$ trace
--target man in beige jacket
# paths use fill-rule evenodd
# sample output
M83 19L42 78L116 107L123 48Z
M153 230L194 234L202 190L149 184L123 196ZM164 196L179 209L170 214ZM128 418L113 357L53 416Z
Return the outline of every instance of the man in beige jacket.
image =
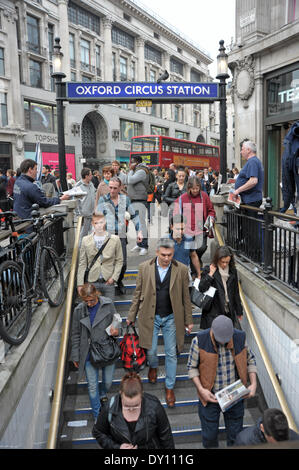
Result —
M92 219L93 233L83 237L79 255L79 262L77 276L77 287L79 295L84 284L84 278L86 269L91 266L93 260L97 254L99 249L106 243L106 244L101 254L91 268L88 275L87 282L95 284L100 291L102 295L114 300L115 296L115 284L118 280L123 264L123 257L121 243L119 237L115 235L110 235L106 230L106 222L104 214L93 214Z
M185 332L185 327L190 334L193 328L192 311L189 290L189 279L187 266L173 259L174 253L174 241L168 238L162 238L157 244L157 257L140 265L137 279L135 292L128 316L127 323L134 323L138 315L138 325L140 346L147 349L147 357L149 364L149 383L156 383L158 362L157 352L158 336L160 329L162 330L165 349L165 359L166 373L165 384L167 405L172 408L175 404L174 388L176 379L177 353L183 351Z

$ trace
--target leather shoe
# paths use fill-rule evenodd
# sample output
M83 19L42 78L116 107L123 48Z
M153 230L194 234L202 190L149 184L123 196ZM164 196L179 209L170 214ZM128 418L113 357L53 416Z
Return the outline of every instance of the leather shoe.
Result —
M118 290L121 295L125 295L126 294L126 290L124 285L121 281L118 285Z
M149 382L149 383L154 384L157 382L157 368L149 368L148 376Z
M165 388L166 394L166 403L169 408L173 408L175 406L175 402L176 400L175 395L173 389L169 389Z

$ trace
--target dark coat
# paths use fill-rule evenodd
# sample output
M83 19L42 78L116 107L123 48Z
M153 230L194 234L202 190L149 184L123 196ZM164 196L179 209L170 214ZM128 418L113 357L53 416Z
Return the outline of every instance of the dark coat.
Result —
M299 120L292 125L290 130L286 136L284 140L284 145L285 149L282 158L282 193L284 202L284 206L281 210L281 212L287 211L291 203L295 203L295 193L299 194Z
M34 180L23 173L16 181L14 185L14 190L13 194L14 200L14 206L13 208L19 217L23 219L31 217L32 205L37 203L40 207L45 208L49 207L53 205L60 204L60 199L57 197L49 198L45 197L44 193L40 189L35 183L34 185Z
M121 444L126 443L131 443L138 446L138 449L174 449L174 443L170 425L165 411L159 400L154 396L144 392L142 402L141 413L137 422L135 431L131 437L128 426L123 416L120 394L114 396L114 403L110 406L110 400L102 407L97 421L93 429L93 434L100 446L104 449L119 449Z
M247 428L242 430L236 437L234 445L237 446L247 446L258 445L267 443L264 433L260 430L260 425L262 422L262 418L259 418L256 424ZM289 440L291 441L299 439L299 435L293 430L289 429Z
M163 199L163 201L164 201L169 205L175 202L176 199L186 192L186 183L184 186L182 190L180 190L178 185L177 182L173 182L167 186Z
M100 296L100 305L98 309L92 326L91 327L89 312L86 304L82 302L76 307L73 313L73 318L71 338L71 348L70 361L79 362L78 379L79 381L82 377L84 372L85 363L89 352L89 340L90 336L93 341L101 343L108 336L105 330L108 326L110 326L113 320L113 316L116 312L114 305L111 299Z
M218 267L213 277L209 276L210 265L204 267L199 285L199 289L202 293L206 291L211 287L217 288L210 309L207 311L203 310L202 313L200 328L205 329L210 328L213 320L219 315L228 315L231 319L236 327L237 316L241 316L243 314L243 310L239 293L238 278L236 269L230 269L229 273L229 277L227 281L227 287L229 302L229 315L225 311L225 292L221 276Z

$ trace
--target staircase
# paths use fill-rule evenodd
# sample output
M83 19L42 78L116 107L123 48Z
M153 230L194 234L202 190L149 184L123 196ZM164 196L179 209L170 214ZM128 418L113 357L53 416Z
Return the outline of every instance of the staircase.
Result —
M192 334L185 337L185 344L183 352L178 356L177 378L175 390L176 404L174 408L168 408L165 401L164 381L165 377L165 358L162 334L159 339L159 358L158 379L156 384L150 384L147 377L148 367L140 372L145 391L158 397L162 404L166 408L174 438L176 449L202 449L201 438L201 427L198 415L198 397L194 386L188 375L186 368L191 341L199 330L201 312L198 308L194 306L193 313L194 328ZM85 449L100 448L92 435L93 419L88 394L86 381L77 382L77 372L70 367L65 378L65 398L63 406L61 429L58 444L59 448ZM124 327L134 291L137 271L127 271L125 280L126 295L117 297L115 303L116 309L122 317ZM265 406L262 392L259 387L256 397L245 401L245 407L244 426L249 426L255 423ZM109 397L118 392L121 379L125 372L119 360L116 367L112 388L109 393ZM224 422L221 417L219 432L219 447L226 447L226 440ZM138 329L138 318L136 325Z

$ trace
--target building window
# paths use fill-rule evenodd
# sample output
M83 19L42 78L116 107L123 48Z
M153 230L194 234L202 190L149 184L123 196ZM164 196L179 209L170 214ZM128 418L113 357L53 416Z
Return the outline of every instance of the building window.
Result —
M117 80L116 69L116 54L114 53L112 53L112 69L113 77L113 81L116 81Z
M135 81L136 75L136 64L133 60L131 63L131 80L134 81Z
M81 38L80 45L80 49L81 65L81 69L86 71L90 71L90 45L89 41L82 39Z
M69 49L70 61L70 65L73 69L74 68L76 67L75 50L75 35L71 33L69 35Z
M25 126L25 128L30 130L37 131L53 133L57 132L56 131L56 106L51 105L47 105L27 100L24 100Z
M177 131L176 129L175 134L175 138L179 139L188 140L189 140L189 133L184 132L180 131Z
M168 134L168 130L167 128L151 125L151 134L154 135L160 135L167 136Z
M70 22L74 24L82 26L95 32L100 35L100 21L99 17L84 9L71 1L69 1L68 8L68 17Z
M120 80L122 81L126 81L127 79L127 59L123 57L120 57Z
M51 63L49 68L50 70L50 88L53 93L55 90L55 80L53 76L52 78L53 70L53 66Z
M52 56L54 51L54 27L52 24L48 24L48 41L49 55L49 59L52 60Z
M92 78L84 75L82 75L82 76L82 82L91 82L92 80L90 79Z
M4 49L2 48L0 48L0 74L1 76L5 76L5 70L4 53Z
M39 24L38 19L29 15L27 15L27 26L28 42L27 42L29 50L38 53L40 53L40 45Z
M152 82L156 82L156 72L154 70L150 70L150 74L149 81Z
M124 141L130 142L130 141L133 136L137 136L142 134L142 126L140 123L121 119L120 124L121 140Z
M150 61L158 63L160 65L162 65L162 55L161 51L158 50L147 44L145 44L145 59Z
M202 77L200 73L196 71L192 70L191 71L191 76L190 74L191 82L196 83L201 83L202 79Z
M101 76L101 49L99 45L96 45L95 51L96 57L96 74L97 76Z
M182 63L173 58L171 58L170 63L170 68L171 72L173 72L182 76L183 76L184 71L184 67Z
M299 18L299 0L288 0L287 3L287 9L288 23L289 23L293 22Z
M7 93L2 93L1 91L0 95L1 115L1 126L3 127L8 125L8 121L7 104Z
M112 42L115 44L125 47L130 50L134 52L135 46L134 48L135 41L134 37L126 32L114 26L112 28Z
M29 62L30 80L30 86L38 88L42 88L42 64L39 62L31 59Z
M72 82L76 82L76 72L72 71L71 74L71 80Z

